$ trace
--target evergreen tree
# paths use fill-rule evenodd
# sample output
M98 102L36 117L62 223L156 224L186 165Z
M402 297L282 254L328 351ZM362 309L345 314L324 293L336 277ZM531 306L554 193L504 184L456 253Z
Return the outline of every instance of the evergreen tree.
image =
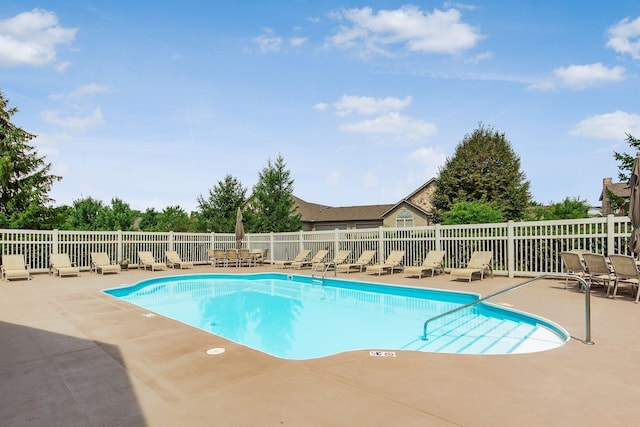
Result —
M230 175L226 175L222 181L218 181L217 185L213 188L209 190L209 197L205 200L201 194L198 198L198 206L199 210L196 214L197 222L197 231L204 232L233 233L235 229L236 215L238 207L242 208L245 202L246 188L241 184L239 180Z
M636 156L636 153L632 155L627 153L617 152L614 151L614 159L621 163L618 166L618 176L621 182L625 182L629 181L634 160ZM640 140L636 139L630 134L626 134L626 141L632 149L635 149L637 153L640 150Z
M294 186L294 181L291 177L283 157L279 155L275 162L268 160L268 164L259 174L259 179L253 189L253 193L249 203L254 216L250 222L250 229L254 232L284 232L297 231L302 228L301 215L297 210L292 197Z
M438 183L433 202L434 208L433 213L435 221L441 221L445 212L449 211L453 205L459 202L487 202L501 210L506 220L521 220L531 199L529 188L531 183L525 179L525 175L520 169L520 160L503 134L481 125L470 135L465 135L463 140L457 147L453 157L447 159L445 165L439 169Z
M9 102L0 91L0 224L5 227L15 228L38 229L49 228L56 215L49 206L53 201L48 194L55 182L62 178L51 174L51 164L45 162L44 157L40 157L33 146L28 143L36 136L11 123L11 117L16 113L18 109L8 107Z

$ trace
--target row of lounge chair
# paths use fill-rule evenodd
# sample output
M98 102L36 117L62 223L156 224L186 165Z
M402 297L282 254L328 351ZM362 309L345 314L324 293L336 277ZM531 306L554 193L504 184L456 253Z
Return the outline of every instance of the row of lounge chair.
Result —
M616 254L612 254L607 257L601 254L580 250L570 251L562 252L561 255L567 273L583 278L590 285L603 286L606 290L606 295L611 298L615 298L620 285L629 286L635 295L635 304L640 300L640 273L637 262L632 256ZM568 282L568 278L565 282L565 289Z
M246 266L250 266L259 264L263 264L268 254L268 248L258 252L252 251L249 249L244 248L242 249L208 249L208 258L211 265L215 267L220 266L227 267L232 265L237 267Z

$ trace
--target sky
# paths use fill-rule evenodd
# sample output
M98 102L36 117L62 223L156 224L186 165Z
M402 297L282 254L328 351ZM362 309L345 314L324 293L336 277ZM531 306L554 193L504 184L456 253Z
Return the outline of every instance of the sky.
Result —
M91 196L108 205L116 197L138 210L179 206L190 213L227 174L239 179L249 195L264 168L281 154L294 181L294 194L308 202L334 206L395 204L435 176L460 143L481 124L504 134L519 158L536 203L558 203L571 196L598 206L603 177L619 179L613 151L632 153L625 134L640 136L640 0L599 1L483 0L462 3L431 1L333 1L277 0L191 1L3 0L0 10L0 90L18 110L11 122L38 136L32 143L61 179L49 193L58 206Z

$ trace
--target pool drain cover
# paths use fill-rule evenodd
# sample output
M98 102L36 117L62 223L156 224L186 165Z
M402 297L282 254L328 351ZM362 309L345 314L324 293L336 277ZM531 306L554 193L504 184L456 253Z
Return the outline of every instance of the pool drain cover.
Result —
M207 349L206 354L211 355L217 355L221 354L225 352L225 349L223 348L212 348L208 350Z
M373 357L396 357L396 353L392 351L370 351L370 356Z

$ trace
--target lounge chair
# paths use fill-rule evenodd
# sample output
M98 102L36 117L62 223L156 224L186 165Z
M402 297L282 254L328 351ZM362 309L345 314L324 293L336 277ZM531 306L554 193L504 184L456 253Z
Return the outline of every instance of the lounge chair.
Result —
M208 258L211 265L215 267L218 266L224 266L225 264L225 251L222 249L208 249L207 254L208 252Z
M388 272L393 275L394 270L403 270L402 260L405 255L405 251L391 251L386 260L380 264L367 266L366 268L366 272L372 274L376 273L380 276L384 272Z
M586 276L590 284L590 285L599 284L603 285L607 290L607 295L609 295L611 286L615 281L615 277L609 266L605 256L601 254L589 253L584 253L583 256L586 266L587 272Z
M636 293L635 302L637 304L640 298L640 271L638 271L638 267L634 258L630 256L622 255L611 255L609 256L615 275L615 283L612 298L616 297L618 288L620 283L625 283L630 285L634 288Z
M408 266L404 268L404 277L415 276L419 278L428 271L432 272L430 273L432 278L436 272L440 273L444 273L442 261L446 252L439 250L432 250L428 252L421 266Z
M294 263L301 263L305 261L308 257L311 252L310 250L301 250L296 256L293 260L280 260L274 261L274 267L278 268L282 268L282 269L290 267Z
M570 251L566 252L561 252L561 258L565 266L566 273L583 278L583 279L587 279L587 270L586 266L584 262L583 253L579 253L574 251ZM568 278L565 278L565 289L567 288Z
M238 252L238 262L239 266L243 266L244 265L248 267L251 267L253 260L250 249L239 249Z
M182 269L189 268L194 268L194 263L187 261L182 261L180 255L175 251L165 251L166 263L169 268L178 268Z
M301 269L304 267L312 267L322 262L327 255L329 251L327 250L318 250L311 260L295 261L291 262L291 268L297 267L295 268Z
M239 265L239 259L238 250L236 249L231 248L226 250L225 265L225 266L229 266L231 264L235 264L236 267L240 266Z
M347 259L352 252L349 250L340 250L331 261L327 262L322 262L318 263L318 267L323 269L328 269L332 267L337 268L338 265L346 263Z
M25 264L24 256L20 254L15 255L3 255L2 258L1 275L2 279L7 281L13 279L30 279L30 274Z
M105 252L90 252L91 264L90 269L94 271L103 275L106 273L120 273L121 269L120 264L112 264L107 253Z
M375 256L376 252L375 250L367 250L362 252L359 258L355 262L351 263L346 263L340 264L336 266L337 271L344 271L345 273L349 273L353 270L358 269L359 272L362 272L365 267L370 264Z
M267 257L269 252L269 248L264 248L264 249L260 251L260 250L251 251L251 253L253 257L254 264L259 264L263 265Z
M164 263L158 262L155 259L153 255L150 251L138 251L139 264L139 268L143 268L145 270L150 269L151 271L160 270L165 270L166 266Z
M79 276L80 272L78 267L73 265L70 261L68 253L58 253L56 254L50 254L50 271L54 276L58 275L59 277L72 275Z
M466 267L462 268L455 268L451 270L450 275L451 279L462 277L467 279L470 283L474 274L479 274L481 281L488 274L493 278L493 271L490 264L493 254L491 251L477 251L472 253Z

